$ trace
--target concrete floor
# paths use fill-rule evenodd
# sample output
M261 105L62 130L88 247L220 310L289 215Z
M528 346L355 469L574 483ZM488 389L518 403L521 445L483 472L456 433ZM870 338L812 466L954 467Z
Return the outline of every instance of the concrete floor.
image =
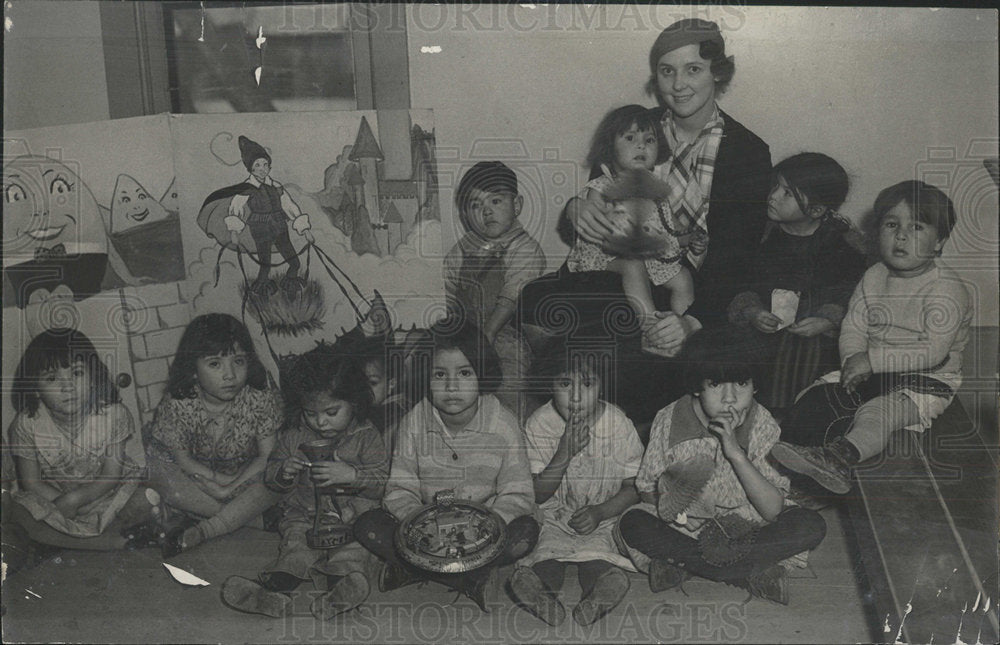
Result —
M3 584L3 642L205 643L398 642L470 643L543 642L706 642L729 641L773 643L798 642L821 643L867 642L871 639L842 522L835 509L827 509L828 536L811 557L811 567L792 573L790 605L786 607L755 599L746 604L746 591L700 579L688 580L683 589L651 594L644 577L633 573L631 591L620 607L598 624L583 628L570 618L558 628L549 626L515 606L502 588L511 568L500 570L488 592L489 613L481 613L473 603L435 584L407 587L384 594L374 591L365 607L329 622L319 622L308 613L312 591L297 592L294 616L281 620L239 613L226 608L219 599L220 584L232 573L251 577L274 556L278 535L247 528L170 560L211 583L209 587L184 587L167 575L155 550L110 554L66 551L30 569L15 572ZM562 596L569 611L580 595L572 568Z

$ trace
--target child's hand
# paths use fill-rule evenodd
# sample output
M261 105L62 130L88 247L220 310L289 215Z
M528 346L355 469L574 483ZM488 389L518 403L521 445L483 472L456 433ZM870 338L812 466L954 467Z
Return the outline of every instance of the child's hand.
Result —
M804 337L813 337L822 334L831 330L835 327L834 323L828 319L820 317L807 317L787 327L788 332Z
M280 474L281 478L287 481L291 481L297 478L299 473L311 465L308 461L298 455L292 455L282 463Z
M847 358L841 370L841 385L849 392L853 393L858 385L865 381L872 373L872 367L866 352L858 352Z
M724 454L729 457L741 450L735 436L735 428L744 420L745 416L740 414L734 409L730 408L709 421L708 428L719 440L722 446Z
M764 333L772 333L776 332L783 322L779 317L768 311L762 308L758 307L748 312L747 317L751 325L756 329Z
M76 495L72 491L61 495L52 502L56 508L65 518L72 519L76 517L79 511L81 504Z
M585 535L593 532L598 526L602 520L595 506L584 506L576 511L566 523L580 535Z
M231 492L229 488L216 482L197 475L193 475L192 479L201 490L214 499L219 501L223 501L227 499Z
M581 452L590 443L590 427L581 414L577 413L572 415L566 424L566 428L561 440L564 444L568 454L572 458Z
M351 484L356 480L357 472L353 466L341 461L327 461L325 462L314 462L310 470L312 482L317 486L324 487L339 484L344 485Z

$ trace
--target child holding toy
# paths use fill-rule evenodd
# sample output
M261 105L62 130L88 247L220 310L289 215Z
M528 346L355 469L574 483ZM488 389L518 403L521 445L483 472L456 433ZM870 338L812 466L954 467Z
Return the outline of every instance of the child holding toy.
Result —
M283 617L291 606L289 594L308 578L324 593L312 602L312 615L323 620L359 606L370 592L371 556L350 534L350 526L359 514L378 506L388 474L388 461L381 434L367 418L372 404L372 393L355 359L322 346L296 359L287 373L285 388L287 403L299 412L299 425L284 432L270 458L264 479L268 488L284 495L282 519L279 528L282 540L276 560L260 573L257 581L233 575L224 584L221 596L227 605L240 611ZM310 545L308 534L314 527L317 513L345 530L346 541L329 549ZM324 450L336 455L333 461L309 462L301 446L325 439L330 443ZM336 505L317 509L315 487L339 488L335 493Z

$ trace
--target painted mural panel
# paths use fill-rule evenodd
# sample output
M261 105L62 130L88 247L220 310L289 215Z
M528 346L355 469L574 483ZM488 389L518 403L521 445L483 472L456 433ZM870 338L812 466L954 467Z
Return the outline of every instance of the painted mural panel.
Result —
M3 184L3 305L21 308L54 295L80 300L115 288L176 281L184 278L184 262L167 115L4 133Z
M321 339L330 340L366 314L376 290L383 295L396 325L426 324L443 311L439 206L434 171L433 128L430 111L348 111L305 113L182 115L170 117L183 211L197 215L182 228L185 256L194 259L188 266L187 297L196 313L221 310L244 318L252 330L259 330L275 356L305 350Z

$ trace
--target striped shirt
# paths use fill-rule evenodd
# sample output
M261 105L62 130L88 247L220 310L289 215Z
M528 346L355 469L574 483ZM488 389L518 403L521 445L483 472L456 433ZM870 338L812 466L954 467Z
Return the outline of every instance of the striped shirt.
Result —
M498 513L506 521L534 512L534 495L524 437L514 416L502 406L494 395L480 395L479 409L466 428L456 433L448 431L434 407L426 398L416 405L400 422L384 504L385 508L400 520L419 507L433 502L435 493L453 488L456 498L481 503Z

